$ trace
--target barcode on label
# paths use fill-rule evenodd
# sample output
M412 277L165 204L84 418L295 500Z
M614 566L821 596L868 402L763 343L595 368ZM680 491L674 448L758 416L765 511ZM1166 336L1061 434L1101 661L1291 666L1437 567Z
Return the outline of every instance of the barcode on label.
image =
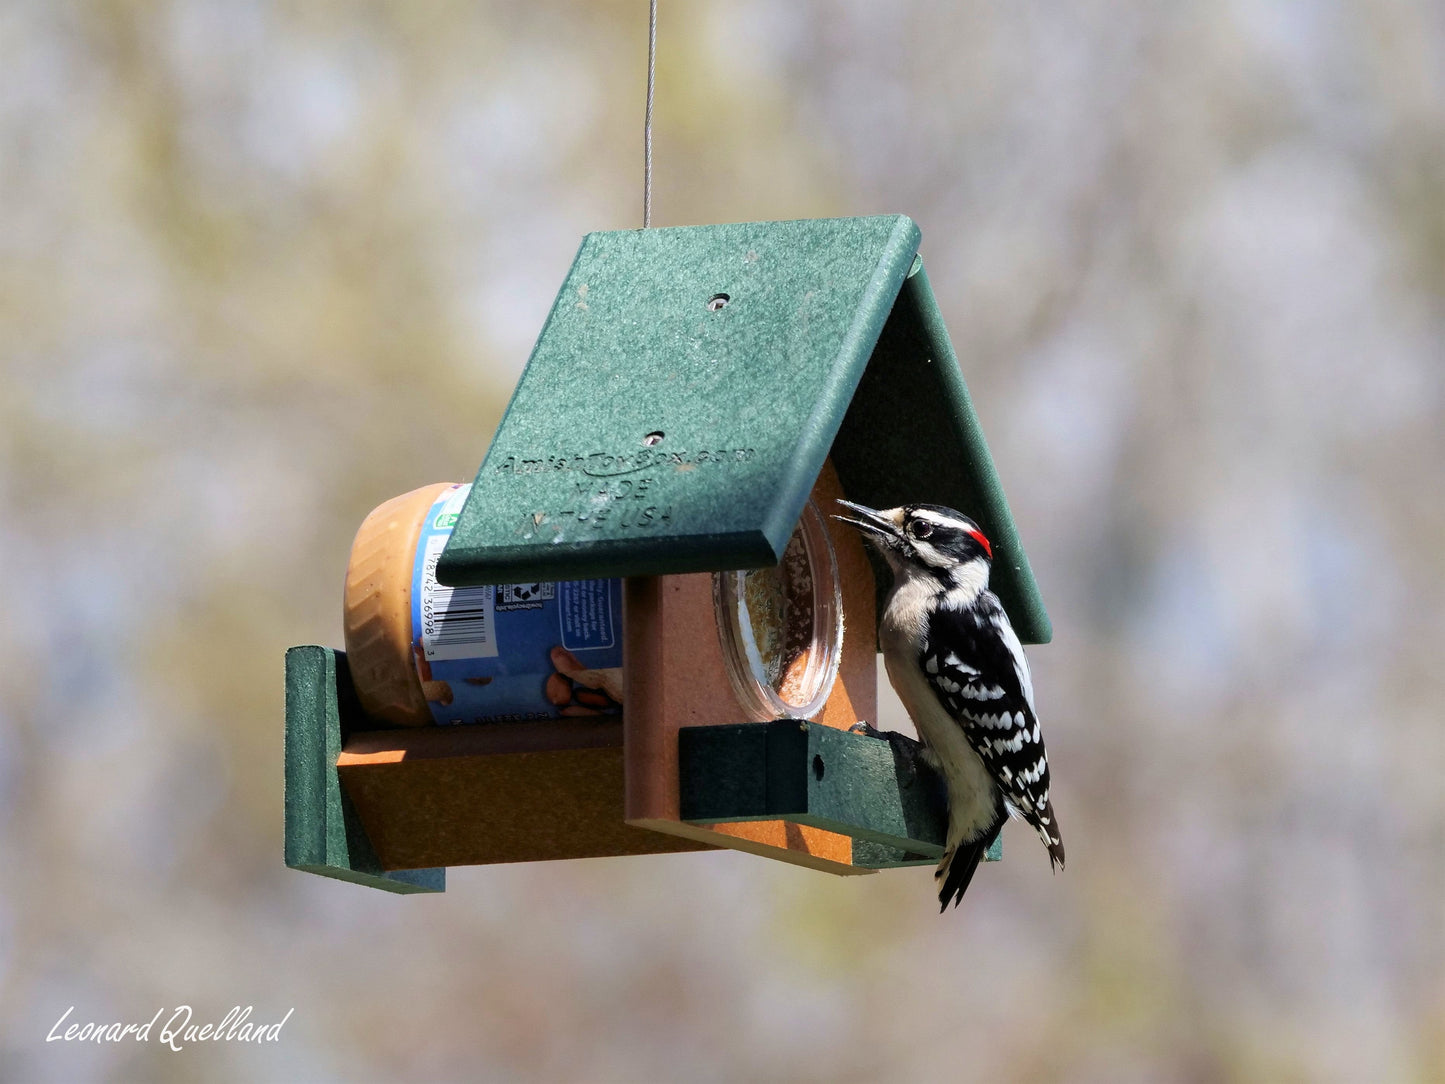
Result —
M447 540L447 536L434 536L427 541L423 565L421 611L421 637L425 658L431 661L497 656L494 607L495 588L491 586L453 588L437 583L435 576L436 563Z

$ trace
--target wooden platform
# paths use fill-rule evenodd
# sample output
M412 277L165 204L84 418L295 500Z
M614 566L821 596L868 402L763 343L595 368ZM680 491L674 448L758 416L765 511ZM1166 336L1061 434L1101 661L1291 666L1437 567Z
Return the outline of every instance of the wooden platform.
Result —
M622 818L624 789L623 723L620 717L595 720L541 720L516 723L359 732L346 739L336 767L384 869L392 869L709 850L708 845L626 825Z

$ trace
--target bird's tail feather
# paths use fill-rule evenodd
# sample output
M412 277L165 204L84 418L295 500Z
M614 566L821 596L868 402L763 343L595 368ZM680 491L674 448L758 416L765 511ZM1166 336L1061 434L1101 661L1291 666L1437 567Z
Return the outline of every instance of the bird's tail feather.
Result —
M971 882L974 873L985 852L990 848L1000 832L1003 821L999 820L993 827L972 842L962 843L946 852L935 874L935 878L941 883L939 898L942 912L947 910L950 902L956 907Z
M1051 865L1051 870L1056 869L1063 869L1065 864L1065 858L1064 849L1061 842L1055 840L1051 840L1048 845L1049 854Z
M1041 811L1042 819L1035 825L1048 850L1052 870L1063 869L1065 864L1065 854L1056 818L1051 801L1046 801Z

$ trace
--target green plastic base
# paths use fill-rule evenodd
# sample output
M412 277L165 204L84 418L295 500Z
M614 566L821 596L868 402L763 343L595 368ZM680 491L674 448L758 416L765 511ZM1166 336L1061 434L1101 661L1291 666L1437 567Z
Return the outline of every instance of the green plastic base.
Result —
M791 719L771 722L684 728L679 735L680 806L682 819L697 824L780 819L848 835L854 839L854 864L874 868L935 864L943 852L947 817L945 798L935 780L919 775L911 766L896 761L890 744L871 737ZM985 857L996 862L1002 854L1000 838Z
M445 891L445 869L383 870L359 819L341 785L335 766L347 732L363 718L353 692L345 654L316 645L288 649L286 660L285 791L285 860L288 867L401 894Z

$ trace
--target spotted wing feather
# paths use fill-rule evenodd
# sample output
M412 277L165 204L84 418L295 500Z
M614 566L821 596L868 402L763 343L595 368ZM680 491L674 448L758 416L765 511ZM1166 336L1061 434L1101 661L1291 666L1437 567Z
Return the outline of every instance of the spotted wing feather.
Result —
M1051 865L1064 866L1064 851L1049 794L1050 781L1048 759L1033 704L1032 685L1025 657L997 597L985 591L974 606L959 610L943 608L931 614L923 656L923 672L940 703L964 730L965 736L999 786L1009 809L1034 827L1049 850Z

